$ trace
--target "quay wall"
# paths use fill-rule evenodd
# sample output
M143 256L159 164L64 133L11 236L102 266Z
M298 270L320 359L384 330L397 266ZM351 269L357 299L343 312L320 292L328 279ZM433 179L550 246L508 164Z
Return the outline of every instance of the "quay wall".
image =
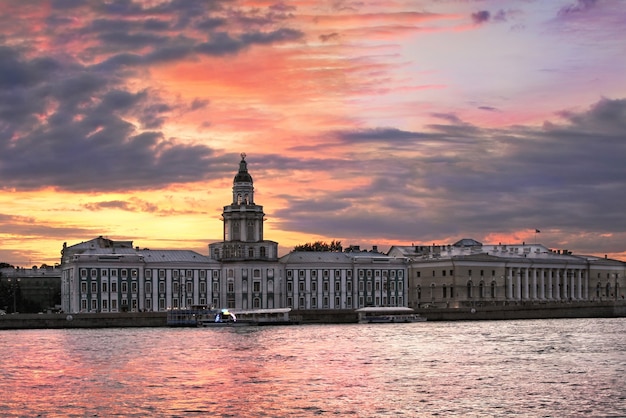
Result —
M431 321L509 320L518 319L590 318L605 318L626 317L626 301L610 301L608 302L587 302L529 305L483 306L456 308L432 308L416 309L415 312ZM71 314L17 314L0 316L0 330L17 329L98 328L131 327L166 327L166 312L136 312L134 313L93 313ZM301 324L327 324L356 323L358 318L354 310L292 310L289 318Z
M415 312L425 317L430 321L454 321L477 320L498 320L576 318L603 318L626 317L626 301L607 301L605 302L572 302L541 304L526 304L499 306L492 305L457 308L432 308L416 309Z
M48 328L52 329L65 328L104 328L127 327L162 327L166 326L166 312L135 312L133 313L87 313L65 314L18 314L4 315L0 316L0 329L27 329Z

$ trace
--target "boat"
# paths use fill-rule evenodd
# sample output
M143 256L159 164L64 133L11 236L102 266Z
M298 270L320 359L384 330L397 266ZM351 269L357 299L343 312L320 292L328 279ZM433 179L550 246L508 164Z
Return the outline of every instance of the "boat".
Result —
M217 309L212 307L202 306L193 306L189 308L177 309L173 309L167 312L167 325L174 327L229 327L252 326L277 325L290 325L299 323L289 318L290 308L243 310Z
M402 323L425 322L427 319L415 313L413 309L404 307L364 307L356 310L358 317L358 323Z

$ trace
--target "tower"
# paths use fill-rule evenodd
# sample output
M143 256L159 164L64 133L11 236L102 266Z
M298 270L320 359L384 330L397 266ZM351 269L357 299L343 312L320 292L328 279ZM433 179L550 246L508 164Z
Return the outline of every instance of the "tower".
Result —
M277 243L272 241L265 241L263 235L263 227L264 217L263 206L254 203L254 193L253 180L247 169L246 153L242 153L238 171L233 180L232 195L232 201L230 205L224 206L222 215L223 223L223 242L210 244L209 248L211 257L218 260L227 261L258 260L277 260Z

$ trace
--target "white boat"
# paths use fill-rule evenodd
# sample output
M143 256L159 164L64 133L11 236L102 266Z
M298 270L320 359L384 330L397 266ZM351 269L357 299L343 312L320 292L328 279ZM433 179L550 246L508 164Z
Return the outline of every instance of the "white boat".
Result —
M402 323L425 322L426 318L414 313L413 309L405 307L364 307L356 310L358 317L358 323Z
M250 326L275 325L289 325L298 323L289 319L290 308L241 310L217 309L202 306L193 306L190 308L169 310L167 316L167 326L190 327L227 327Z

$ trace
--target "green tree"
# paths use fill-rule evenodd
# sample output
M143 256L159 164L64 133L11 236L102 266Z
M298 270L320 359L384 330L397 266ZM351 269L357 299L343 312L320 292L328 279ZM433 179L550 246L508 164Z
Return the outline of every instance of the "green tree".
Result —
M340 241L334 240L330 243L319 241L312 243L308 243L295 246L292 252L302 252L306 251L321 252L341 252L343 249Z

